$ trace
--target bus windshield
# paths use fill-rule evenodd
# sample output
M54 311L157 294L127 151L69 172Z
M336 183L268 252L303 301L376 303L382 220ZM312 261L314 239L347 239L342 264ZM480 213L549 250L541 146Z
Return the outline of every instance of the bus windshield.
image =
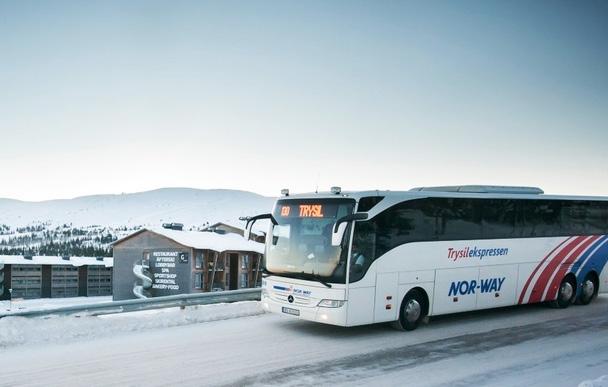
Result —
M355 202L351 199L289 199L279 200L276 205L273 214L278 224L273 226L272 237L267 251L266 262L266 268L270 273L305 279L314 279L336 283L345 283L346 269L347 243L350 232L345 232L343 241L340 246L331 246L332 230L336 220L353 212Z

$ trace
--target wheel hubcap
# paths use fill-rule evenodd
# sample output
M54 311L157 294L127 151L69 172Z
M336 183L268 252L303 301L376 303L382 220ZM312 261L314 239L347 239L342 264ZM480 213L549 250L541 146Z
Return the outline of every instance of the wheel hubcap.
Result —
M593 281L589 280L586 280L583 284L582 290L584 298L587 299L591 298L594 294L595 288Z
M421 307L418 301L414 300L408 300L410 301L406 304L405 313L405 317L408 322L413 322L417 321L420 316L421 312Z
M573 294L573 289L572 285L568 282L564 282L560 287L560 300L566 302L570 300L572 298Z

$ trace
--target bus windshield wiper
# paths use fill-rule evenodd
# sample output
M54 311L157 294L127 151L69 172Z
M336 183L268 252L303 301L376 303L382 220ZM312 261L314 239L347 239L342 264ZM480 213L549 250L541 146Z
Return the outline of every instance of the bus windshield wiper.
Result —
M332 285L325 281L324 281L320 275L312 273L308 273L302 272L302 274L304 274L308 276L322 284L328 288L332 288Z

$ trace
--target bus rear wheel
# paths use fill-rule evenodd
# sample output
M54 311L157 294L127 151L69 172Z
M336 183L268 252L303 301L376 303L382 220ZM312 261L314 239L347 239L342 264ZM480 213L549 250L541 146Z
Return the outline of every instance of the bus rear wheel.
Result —
M579 304L586 305L590 303L593 299L597 293L597 281L594 273L588 273L581 285L581 293L577 300Z
M551 305L557 308L565 308L569 306L574 300L576 295L575 288L576 290L576 285L571 278L565 277L562 281L559 287L556 300L552 301Z
M416 329L425 316L426 312L426 300L423 294L418 289L413 289L406 294L401 304L399 316L398 320L393 324L397 329L410 331Z

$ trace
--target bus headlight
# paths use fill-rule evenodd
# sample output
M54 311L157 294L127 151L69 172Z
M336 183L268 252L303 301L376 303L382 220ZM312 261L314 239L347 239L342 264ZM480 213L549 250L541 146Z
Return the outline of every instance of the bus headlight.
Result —
M336 308L342 307L344 305L345 301L341 300L324 299L320 301L318 305L319 307Z

